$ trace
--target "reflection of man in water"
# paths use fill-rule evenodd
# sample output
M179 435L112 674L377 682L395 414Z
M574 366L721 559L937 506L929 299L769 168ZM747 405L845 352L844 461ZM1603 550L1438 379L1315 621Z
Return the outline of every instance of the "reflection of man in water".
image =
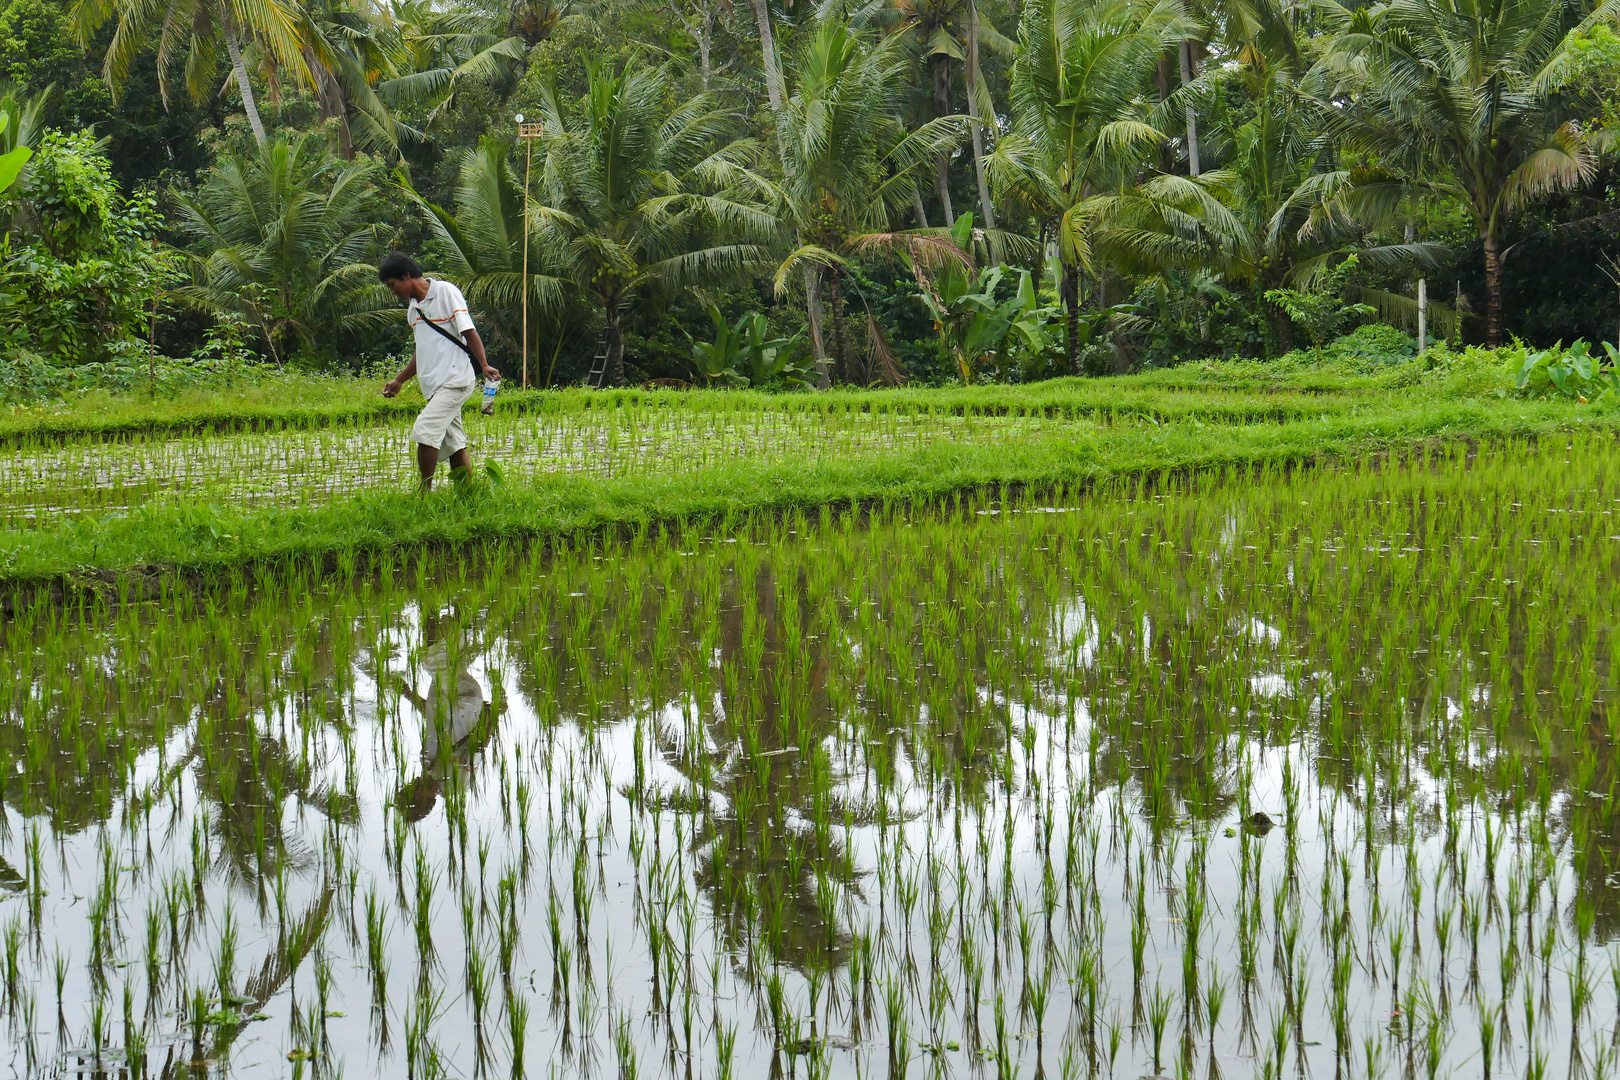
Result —
M483 687L468 669L469 654L458 655L453 663L447 641L440 637L437 617L424 622L424 639L429 643L421 658L431 675L427 696L419 695L408 681L401 677L401 691L421 716L424 726L421 775L402 786L397 800L408 821L418 821L433 809L448 773L458 759L469 760L487 744L494 730L495 710L485 702Z

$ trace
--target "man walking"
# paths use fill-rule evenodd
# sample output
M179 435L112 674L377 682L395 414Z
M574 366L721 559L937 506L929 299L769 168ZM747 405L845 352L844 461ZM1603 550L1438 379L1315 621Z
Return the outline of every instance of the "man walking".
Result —
M476 362L485 379L499 380L499 373L488 363L483 344L469 315L465 298L457 287L445 281L426 278L412 257L396 252L385 257L379 265L379 278L398 298L407 301L407 319L414 332L414 359L381 391L385 397L394 397L414 375L427 402L412 428L423 491L430 489L440 456L447 457L453 471L471 468L461 409L477 388L472 361Z

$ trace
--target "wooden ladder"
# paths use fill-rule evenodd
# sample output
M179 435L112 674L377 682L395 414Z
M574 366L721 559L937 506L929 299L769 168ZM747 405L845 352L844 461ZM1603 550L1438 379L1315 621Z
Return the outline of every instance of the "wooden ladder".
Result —
M601 389L605 376L608 352L605 332L599 340L597 353L593 361L593 365L585 380L585 386L594 389Z

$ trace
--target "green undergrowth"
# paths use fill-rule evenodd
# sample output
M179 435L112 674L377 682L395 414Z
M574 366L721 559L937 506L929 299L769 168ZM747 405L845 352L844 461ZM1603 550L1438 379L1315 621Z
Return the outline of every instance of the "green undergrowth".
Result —
M800 463L741 461L669 475L604 478L548 475L533 483L448 485L428 496L375 490L316 507L254 511L199 503L156 504L130 513L85 518L47 531L0 531L0 582L17 585L106 581L128 571L203 572L253 563L317 559L431 545L447 546L498 538L564 539L635 529L659 522L712 522L797 508L936 499L954 492L1001 485L1069 491L1115 477L1248 464L1321 462L1412 447L1428 440L1550 434L1571 428L1620 430L1620 412L1557 403L1502 401L1422 402L1405 410L1247 426L1200 425L1134 426L1081 434L1052 433L1008 446L938 445L882 457Z

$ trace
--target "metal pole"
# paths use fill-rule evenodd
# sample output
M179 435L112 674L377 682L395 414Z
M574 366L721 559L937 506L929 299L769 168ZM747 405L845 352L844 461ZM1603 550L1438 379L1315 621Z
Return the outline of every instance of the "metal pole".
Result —
M1417 336L1419 353L1425 352L1427 345L1427 323L1428 303L1425 277L1418 280L1417 319Z
M523 248L522 294L522 340L521 344L522 364L522 385L525 391L528 387L527 351L528 347L528 283L529 238L527 233L530 190L530 172L532 164L533 139L526 139L526 157L524 195L524 210L521 236Z

